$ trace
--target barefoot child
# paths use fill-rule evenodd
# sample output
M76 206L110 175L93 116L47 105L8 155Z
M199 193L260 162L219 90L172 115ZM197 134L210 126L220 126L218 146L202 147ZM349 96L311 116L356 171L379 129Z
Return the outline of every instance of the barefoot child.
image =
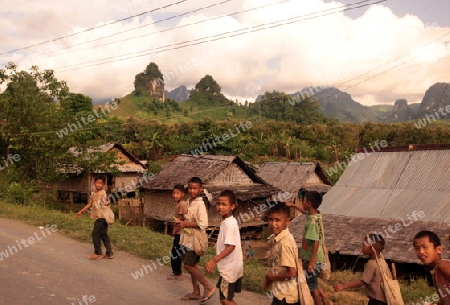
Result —
M387 301L384 293L382 289L382 276L376 261L376 257L380 257L380 253L384 250L385 244L384 238L379 234L369 234L363 241L362 250L363 254L369 256L369 260L365 265L363 274L361 279L344 284L336 284L334 288L336 292L346 289L356 288L364 286L365 288L366 295L369 299L368 305L387 305Z
M190 197L187 201L187 212L185 221L179 221L180 227L184 229L181 233L180 242L183 246L187 248L183 255L184 268L190 273L193 288L193 292L188 294L181 298L183 300L200 300L200 304L202 304L210 299L216 293L216 288L212 285L209 282L201 272L197 265L200 260L200 256L196 254L196 252L192 250L193 240L193 236L188 233L191 229L206 230L208 223L208 217L206 207L201 197L198 197L202 191L202 180L197 177L192 177L188 183L188 192ZM203 295L200 294L200 283L204 289Z
M308 217L310 213L308 209L305 209L304 205L306 198L307 190L303 188L302 188L298 190L298 197L299 204L297 204L290 202L286 202L285 205L289 207L292 207L296 209L303 214L307 214L307 218ZM316 292L311 292L312 295L317 292L319 294L320 298L324 304L328 305L332 305L333 303L328 297L327 295L318 282L316 286L317 287ZM311 277L308 277L309 280L310 278L312 283L314 280L315 275ZM315 288L314 284L309 283L311 284L308 284L309 287ZM321 195L316 192L315 198L320 198L316 195ZM320 214L319 210L318 212L317 210L318 214ZM325 256L328 253L324 253ZM320 239L319 241L319 246L320 244ZM318 236L321 237L323 236Z
M173 244L171 252L171 260L172 274L168 276L167 280L179 280L183 279L182 272L182 263L181 256L183 251L180 247L180 237L181 229L179 224L177 221L181 220L182 221L184 220L184 216L187 212L186 206L186 202L183 200L185 196L185 188L182 184L178 184L173 187L172 196L177 203L174 209L174 213L175 221L173 228L172 234L174 238Z
M237 205L237 201L234 193L230 190L223 190L218 197L218 203L216 207L219 213L222 217L222 220L216 245L216 256L206 263L205 269L208 273L212 273L217 265L220 275L217 286L220 292L220 303L226 305L237 304L233 299L235 293L241 293L241 281L243 274L243 258L241 246L241 240L238 223L232 214Z
M318 210L322 202L322 195L316 191L305 191L302 198L301 207L295 205L295 208L306 215L306 221L303 234L302 245L300 249L300 254L302 259L304 271L306 272L307 283L314 301L315 305L326 304L333 304L324 291L320 287L318 283L318 278L323 267L323 264L326 259L323 244L323 239L324 235L322 231L322 216ZM287 206L293 206L292 204L286 203Z
M437 293L437 297L433 296L432 300L428 296L426 301L433 302L439 299L438 305L450 305L450 260L440 258L443 250L438 235L431 231L424 230L419 232L414 236L413 243L417 258L421 260L421 262L431 268L431 273L433 276L433 280Z
M110 203L107 199L105 190L102 189L105 183L105 179L100 176L95 176L94 181L95 190L90 196L88 204L83 207L77 214L76 212L76 217L78 218L83 214L90 208L92 207L91 218L95 219L94 226L92 233L92 238L94 246L94 253L88 258L93 259L107 258L112 259L113 257L113 253L111 247L110 239L108 235L108 224L103 214L102 207L110 205ZM103 240L106 250L106 255L102 255L101 243Z
M268 253L268 265L271 271L265 275L263 287L269 294L273 295L272 305L299 305L299 296L297 280L297 272L298 250L294 238L287 227L290 222L290 212L289 207L281 204L276 204L268 211L268 225L273 234L270 239L272 246Z

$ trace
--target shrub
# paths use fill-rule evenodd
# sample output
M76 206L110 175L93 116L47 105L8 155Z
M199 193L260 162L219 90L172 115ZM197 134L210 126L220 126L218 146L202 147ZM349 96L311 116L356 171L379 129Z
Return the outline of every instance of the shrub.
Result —
M32 187L27 185L22 185L16 182L13 182L7 187L6 192L6 200L11 203L16 204L27 205L31 203Z

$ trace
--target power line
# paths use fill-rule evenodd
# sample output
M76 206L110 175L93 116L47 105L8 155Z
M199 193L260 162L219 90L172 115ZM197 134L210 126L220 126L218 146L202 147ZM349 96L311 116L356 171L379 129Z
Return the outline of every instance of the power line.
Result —
M439 61L446 59L450 57L450 55L449 55L435 59L435 61L430 63L431 62L424 62L410 65L403 67L401 67L395 70L396 71L404 70L408 69L412 67L419 66L426 64L430 64L429 65L437 63Z
M341 85L361 77L362 76L366 75L377 69L397 60L400 58L404 57L412 53L412 51L411 51L388 62L380 66L370 70L369 71L351 79L345 82L340 83ZM400 65L413 59L415 57L408 59L394 66L364 80L358 83L346 88L347 89L355 86L361 83L378 76ZM126 123L121 123L123 124L116 124L116 125L96 127L83 129L79 129L80 131L85 130L107 127L118 126L125 124ZM227 106L196 112L197 113L205 112L208 111L213 111L217 109L226 108L232 107L232 105L228 106ZM447 36L450 32L447 33L428 43L421 47L419 48L422 48L431 43L443 37ZM172 116L165 118L173 118L179 116L181 116L181 113L180 115ZM44 132L47 133L54 133L57 131L51 131L49 132ZM332 95L328 96L318 101L320 101ZM132 122L129 124L135 123L137 122ZM414 57L420 56L420 54L416 56ZM145 119L141 122L146 121ZM152 119L147 119L150 120L154 120ZM39 133L37 134L41 134L43 133ZM383 2L385 1L380 1ZM366 4L369 5L371 4ZM260 30L262 29L257 29ZM325 90L326 91L329 89ZM21 134L24 135L26 134Z
M389 0L380 0L372 3L368 3L353 7L350 6L374 0L365 0L362 1L346 5L341 9L337 11L333 11L335 8L297 16L268 23L263 23L255 26L247 27L232 31L224 32L210 36L206 36L199 38L162 46L125 54L118 56L124 58L110 57L89 61L82 63L73 64L61 67L58 72L64 72L82 69L114 62L121 61L164 52L215 41L260 31L303 21L317 18L346 11L360 8L388 1ZM77 68L67 69L74 66ZM160 49L159 51L153 52L152 51ZM231 35L224 36L229 33ZM212 38L209 40L205 39Z
M228 37L233 37L236 36L266 29L266 28L259 28L259 27L266 25L272 25L268 28L271 28L283 25L284 24L276 24L281 21L272 22L273 23L261 24L255 27L250 27L230 32L225 32L228 33L239 32L248 29L253 29L253 31L236 34ZM82 128L76 130L81 131L94 129L101 128L105 128L117 126L121 126L131 124L137 124L142 123L149 120L155 120L152 118L136 122L131 122L127 123L125 122L118 124L103 126L97 126L89 128ZM41 135L55 133L61 130L56 131L38 132L28 133L14 134L14 136L35 135ZM295 19L299 17L293 17L282 21L289 21L287 24L320 17L325 15L317 15L319 16L314 16L304 19L291 21L293 19ZM378 2L361 5L357 7L351 8L346 8L338 12L341 12L351 9L359 8L387 1L388 0L383 0ZM194 114L212 111L219 109L232 107L234 105L229 105L231 106L226 106L217 108L200 111L193 113ZM371 0L366 0L344 6L345 7L370 1ZM166 117L166 119L174 118L183 114L179 114L174 116ZM223 33L207 37L208 38L224 35ZM212 40L213 41L221 39L228 38L226 37L220 37ZM305 15L308 16L317 14L317 12ZM337 13L337 12L331 12L326 14L327 15ZM320 11L323 13L334 9L330 9L325 11ZM202 41L196 44L203 43L207 41ZM192 41L200 40L203 38L194 40ZM177 44L183 44L182 42ZM305 16L300 16L301 17Z
M330 87L342 86L344 84L348 83L361 77L367 75L376 70L380 68L388 65L398 60L411 54L419 49L421 49L450 34L450 31L433 40L411 51L397 57L391 60L380 66L374 68L364 73L350 79L346 81L334 84ZM347 87L342 90L346 90L355 87L355 86L374 78L387 72L419 56L423 54L419 54L398 64L379 73L369 77L351 86ZM311 96L312 97L322 94L327 91L331 90L333 88L329 88L322 91ZM334 95L334 93L317 100L318 102L322 101Z
M66 55L75 52L82 51L99 47L117 43L121 43L125 41L152 35L186 27L216 20L222 18L229 17L240 14L281 4L293 0L283 0L278 2L252 8L244 10L231 13L226 15L216 16L216 17L182 25L173 27L150 33L136 36L121 40L93 46L90 47L73 50L71 52L67 52L57 55ZM39 57L37 57L38 59L43 57L46 55L58 52L62 50L69 49L74 47L92 42L106 38L112 37L119 34L127 32L147 26L147 24L139 26L124 31L105 36L79 44L74 46L70 46L60 49L46 53ZM344 5L343 7L348 6L354 4ZM364 3L371 0L365 0ZM23 62L21 61L15 61L18 62ZM164 19L160 21L167 20ZM181 15L185 15L185 13Z
M64 39L78 35L84 33L108 26L116 23L124 21L150 13L170 7L176 5L180 4L184 2L191 1L189 0L181 0L177 2L176 2L160 7L134 15L124 18L117 20L101 25L89 28L81 31L66 35L53 39L45 41L35 44L11 50L6 52L0 53L0 57L2 55L8 54L22 50L26 50L27 49L45 44L59 40Z
M177 15L173 16L150 23L148 23L122 31L90 40L74 45L68 46L52 51L41 54L41 56L32 58L33 60L42 58L48 55L56 53L65 50L84 45L101 40L112 37L129 32L162 22L170 20L187 15L193 13L208 9L216 6L230 2L235 0L226 0L220 2L203 7L195 9L194 10ZM137 36L115 41L83 48L76 49L62 54L57 54L56 56L68 54L91 49L117 43L122 43L126 41L134 39L152 35L153 34L160 33L179 28L185 27L190 25L213 20L218 18L214 18L212 19L208 19L198 22L188 24L181 26L174 27L163 30L158 31L147 34ZM16 63L27 61L29 59L23 59L25 60L16 61ZM293 1L291 0L284 0L280 2Z
M92 130L100 128L108 128L128 125L133 124L139 124L144 123L148 121L155 120L155 118L149 118L141 120L132 122L123 122L119 124L106 125L83 128L76 129L76 131L85 131ZM375 70L390 63L395 61L412 53L417 50L413 50L390 61L380 66L370 70L347 81L340 83L341 85L356 79L362 76L366 75ZM361 83L385 73L390 70L413 59L414 58L423 54L417 54L417 55L402 62L396 65L377 74L365 79L358 83L348 87L343 90L346 90L355 86ZM62 129L54 131L37 132L25 133L14 134L11 136L27 136L51 134L55 134ZM231 108L234 104L228 106L218 107L211 109L203 110L191 113L193 115L206 112L215 111L219 109ZM437 40L442 38L450 34L450 31L445 34L435 39L420 47L419 49L424 47L432 43ZM182 114L165 117L165 119L169 119L178 117L184 115ZM311 96L312 97L325 92L331 89L331 88L322 91ZM318 99L319 102L333 95L335 94L333 93L321 99ZM440 100L442 98L448 86L448 83L442 94ZM339 84L333 84L332 87L339 85ZM264 100L263 98L260 102Z
M193 25L196 25L201 23L213 21L221 18L228 17L247 12L272 6L281 4L293 0L283 0L278 2L265 5L244 10L232 13L225 15L217 16L213 18L203 20L178 26L173 27L150 33L127 38L122 40L114 41L98 45L73 50L69 52L65 52L64 54L59 54L56 56L62 55L66 55L72 53L91 49L112 44L121 43L134 39L152 35L155 34L182 28ZM47 55L56 53L64 50L83 45L100 40L111 37L145 27L149 25L154 24L182 16L205 9L224 3L229 1L226 1L218 3L202 8L196 9L192 11L180 14L180 15L170 17L151 23L149 23L136 27L123 31L104 36L74 45L65 47L60 49L41 54L42 55L38 57L34 57L31 59L38 59L46 56ZM350 6L366 2L371 0L366 0L342 6L340 8ZM23 60L15 61L17 63L27 61L27 59Z

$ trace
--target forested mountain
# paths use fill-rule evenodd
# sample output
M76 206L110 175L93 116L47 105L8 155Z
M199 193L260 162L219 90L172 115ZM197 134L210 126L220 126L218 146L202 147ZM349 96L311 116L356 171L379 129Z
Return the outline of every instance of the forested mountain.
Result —
M145 70L135 76L135 89L134 94L120 98L124 106L111 114L124 118L135 116L139 118L153 118L162 120L166 122L174 122L178 121L187 122L208 117L213 119L248 118L254 117L296 122L302 124L308 124L330 120L355 123L369 122L394 123L423 118L427 114L431 114L450 104L450 91L447 83L437 83L429 88L420 104L410 104L404 99L399 99L392 105L383 105L365 106L354 100L350 94L333 87L322 87L314 86L304 88L291 94L275 90L256 97L255 103L246 103L242 105L230 100L222 94L220 85L209 74L202 78L190 92L185 86L181 86L171 91L165 91L165 101L161 100L159 85L163 86L164 77L155 63L150 63ZM151 89L157 88L156 93L153 94Z
M422 118L426 115L434 115L439 119L450 119L450 111L447 111L445 108L450 105L450 92L449 83L437 83L433 85L426 91L418 110L416 116L417 119Z
M173 100L177 102L182 102L186 101L189 97L190 96L190 92L187 88L186 86L182 85L170 91L165 90L165 97Z
M450 88L448 88L448 83L436 83L427 90L421 103L408 104L407 99L399 99L395 101L394 105L382 104L384 105L365 106L354 100L351 95L336 88L330 87L326 88L320 87L307 87L297 92L289 95L293 98L306 98L315 99L320 106L319 112L331 119L336 119L340 122L346 122L359 123L368 121L385 123L404 122L414 119L418 119L422 118L427 114L435 114L440 108L444 108L450 104ZM255 102L261 101L262 95L258 95ZM448 116L444 117L441 112L443 120Z
M204 85L205 80L200 82L201 91L198 87L189 92L186 87L182 86L166 94L166 99L179 102L178 107L171 109L170 113L182 111L184 117L183 121L202 118L206 115L212 118L221 119L228 117L243 118L255 116L273 119L299 122L303 120L307 124L308 120L301 119L303 110L309 112L308 108L299 109L299 101L306 99L310 102L314 101L319 106L315 108L322 116L342 122L360 123L368 121L386 123L405 122L409 120L422 118L427 114L432 114L450 104L450 87L446 89L446 83L436 83L428 89L421 103L408 104L408 100L402 99L395 101L394 105L385 104L381 105L365 106L357 102L347 93L343 92L336 88L326 88L319 91L312 87L305 88L293 94L288 94L277 91L267 92L263 95L258 96L255 103L248 103L240 105L226 98L220 91L214 91L214 87L221 88L211 77L215 83L210 89L208 84ZM141 99L152 99L147 95L139 97L127 96L121 99L128 106L111 113L120 117L129 117L137 113L140 118L146 110L142 106L148 104ZM159 118L168 117L167 107L161 104L160 111L152 117ZM324 122L323 118L314 114L312 122ZM180 102L187 96L190 96L184 102ZM149 110L158 108L156 104ZM266 94L267 99L260 103ZM448 117L442 115L442 120ZM278 94L281 98L275 98Z
M408 121L414 118L415 114L415 112L408 104L406 99L400 99L396 100L391 112L390 116L388 118L389 121L394 122L403 122Z
M330 87L320 90L317 92L312 89L315 87L308 87L299 92L295 93L294 95L308 92L313 93L312 97L318 101L320 105L320 112L330 118L338 119L341 122L351 122L356 123L366 121L377 121L377 114L371 108L354 101L350 94L343 92L336 88Z

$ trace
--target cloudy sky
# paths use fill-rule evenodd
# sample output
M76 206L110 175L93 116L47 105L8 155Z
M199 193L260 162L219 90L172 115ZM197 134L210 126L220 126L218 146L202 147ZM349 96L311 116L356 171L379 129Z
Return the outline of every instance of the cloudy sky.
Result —
M342 0L338 1L320 0L211 0L206 2L198 0L114 0L58 0L17 0L3 1L0 16L0 67L11 61L24 70L36 64L42 69L54 69L59 80L66 80L72 92L79 92L97 99L120 97L131 92L135 75L144 70L148 63L155 62L164 74L167 89L172 89L180 85L193 86L206 74L211 74L221 86L224 94L233 99L253 101L258 94L274 90L293 93L307 86L334 86L351 94L359 102L367 105L387 103L392 105L397 98L407 98L410 103L420 102L426 89L436 82L449 82L450 58L450 1L446 0Z

